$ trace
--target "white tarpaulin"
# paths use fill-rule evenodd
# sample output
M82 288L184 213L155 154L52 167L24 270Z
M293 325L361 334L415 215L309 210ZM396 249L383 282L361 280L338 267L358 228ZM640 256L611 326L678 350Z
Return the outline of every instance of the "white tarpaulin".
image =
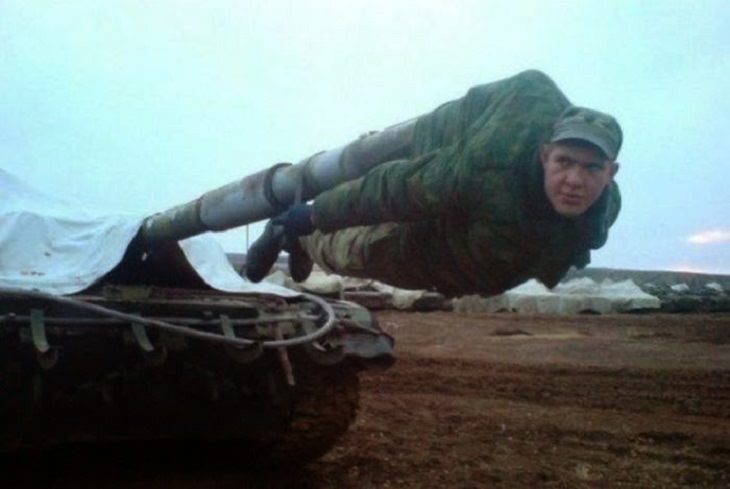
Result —
M622 312L635 310L656 309L661 308L661 301L656 297L644 292L631 280L616 282L606 279L599 284L589 278L578 278L559 284L551 290L535 280L531 280L502 294L491 297L467 296L454 301L454 310L461 312L493 312L505 310L526 313L573 314L585 311L591 311L599 313Z
M144 216L104 215L92 215L80 205L73 205L37 191L0 169L0 287L9 288L32 289L55 294L71 294L87 288L115 267L121 260L129 244L136 234ZM241 278L231 266L224 252L211 235L201 235L182 241L180 245L189 263L206 283L216 289L230 292L263 293L287 296L297 295L296 291L270 284L253 284Z
M308 292L316 294L337 294L341 296L347 290L357 290L365 287L390 296L390 304L397 309L408 309L413 307L414 303L426 295L428 291L422 290L410 290L397 288L375 280L346 277L317 270L314 270L304 282L297 284L280 272L269 276L266 280L270 280L275 283L281 283L300 288Z

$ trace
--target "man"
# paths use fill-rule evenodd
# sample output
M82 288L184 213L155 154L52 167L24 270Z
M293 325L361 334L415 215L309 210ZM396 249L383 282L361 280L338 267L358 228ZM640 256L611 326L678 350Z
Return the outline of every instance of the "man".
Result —
M534 277L550 287L555 286L572 265L581 268L590 262L590 250L603 246L620 209L620 196L614 177L618 169L616 158L622 142L622 131L613 117L590 109L572 106L551 79L534 69L494 83L472 88L463 98L447 103L417 120L414 138L415 158L384 163L361 177L318 195L312 205L298 204L271 220L262 236L249 249L246 274L252 281L262 280L282 249L288 250L291 275L300 282L311 272L312 260L327 272L376 279L401 288L438 290L448 296L476 293L495 295Z

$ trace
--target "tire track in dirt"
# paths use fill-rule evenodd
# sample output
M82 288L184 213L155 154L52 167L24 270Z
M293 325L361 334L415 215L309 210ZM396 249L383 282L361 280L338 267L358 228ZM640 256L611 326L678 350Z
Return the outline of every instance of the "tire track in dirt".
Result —
M195 452L187 459L162 465L154 452L143 454L148 465L127 465L121 460L54 466L58 473L49 473L47 461L30 459L28 474L41 475L22 487L176 488L316 488L320 489L421 488L637 488L730 488L730 315L674 316L665 315L568 317L500 315L462 316L442 312L429 314L389 312L378 315L382 323L397 339L398 362L387 371L369 371L361 374L360 411L349 431L329 454L306 467L285 466L270 470L251 468L243 458L240 465L205 464Z
M730 363L725 339L730 331L730 316L657 318L650 316L583 317L451 316L444 314L416 314L388 313L381 317L395 335L400 356L395 368L385 372L369 372L362 376L362 406L358 420L337 448L314 466L318 487L411 487L415 488L466 487L532 488L537 487L623 487L646 488L698 487L730 487ZM567 355L554 362L553 348L565 348ZM520 335L515 342L504 332Z
M510 365L452 359L424 358L408 354L399 356L398 368L381 374L366 375L367 382L365 388L385 394L394 393L422 392L425 386L435 394L462 397L478 392L481 397L515 400L553 405L613 409L639 413L670 412L680 414L702 415L730 419L730 371L707 371L675 370L653 371L624 368L611 369L594 367L536 366Z

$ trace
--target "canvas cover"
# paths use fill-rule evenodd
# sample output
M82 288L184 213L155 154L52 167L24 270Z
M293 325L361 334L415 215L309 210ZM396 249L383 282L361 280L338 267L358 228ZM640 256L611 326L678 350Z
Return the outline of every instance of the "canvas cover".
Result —
M112 215L87 210L84 205L61 200L34 189L6 171L0 169L0 288L10 288L34 290L61 295L76 293L89 287L120 263L127 248L141 226L144 216ZM181 241L179 245L191 266L204 282L214 289L231 292L272 294L287 297L297 295L295 291L268 283L253 284L240 277L230 264L223 250L211 234L194 237Z
M502 294L492 297L466 296L454 301L454 309L459 312L484 312L513 311L521 313L559 314L575 314L588 311L603 314L610 313L660 309L662 303L658 298L645 292L631 280L616 282L606 279L599 283L589 278L576 278L559 284L551 290L535 280L531 280Z

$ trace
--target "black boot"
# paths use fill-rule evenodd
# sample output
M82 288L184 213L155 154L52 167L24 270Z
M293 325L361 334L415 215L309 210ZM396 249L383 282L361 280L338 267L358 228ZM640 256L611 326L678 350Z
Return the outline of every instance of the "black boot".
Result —
M284 248L288 253L288 265L290 275L294 281L298 283L306 280L310 274L313 268L313 262L301 245L298 237L292 236L287 236L285 240Z
M246 255L245 270L246 277L252 282L259 282L269 273L284 245L285 235L283 226L275 225L270 221L267 224L263 233L249 248Z

